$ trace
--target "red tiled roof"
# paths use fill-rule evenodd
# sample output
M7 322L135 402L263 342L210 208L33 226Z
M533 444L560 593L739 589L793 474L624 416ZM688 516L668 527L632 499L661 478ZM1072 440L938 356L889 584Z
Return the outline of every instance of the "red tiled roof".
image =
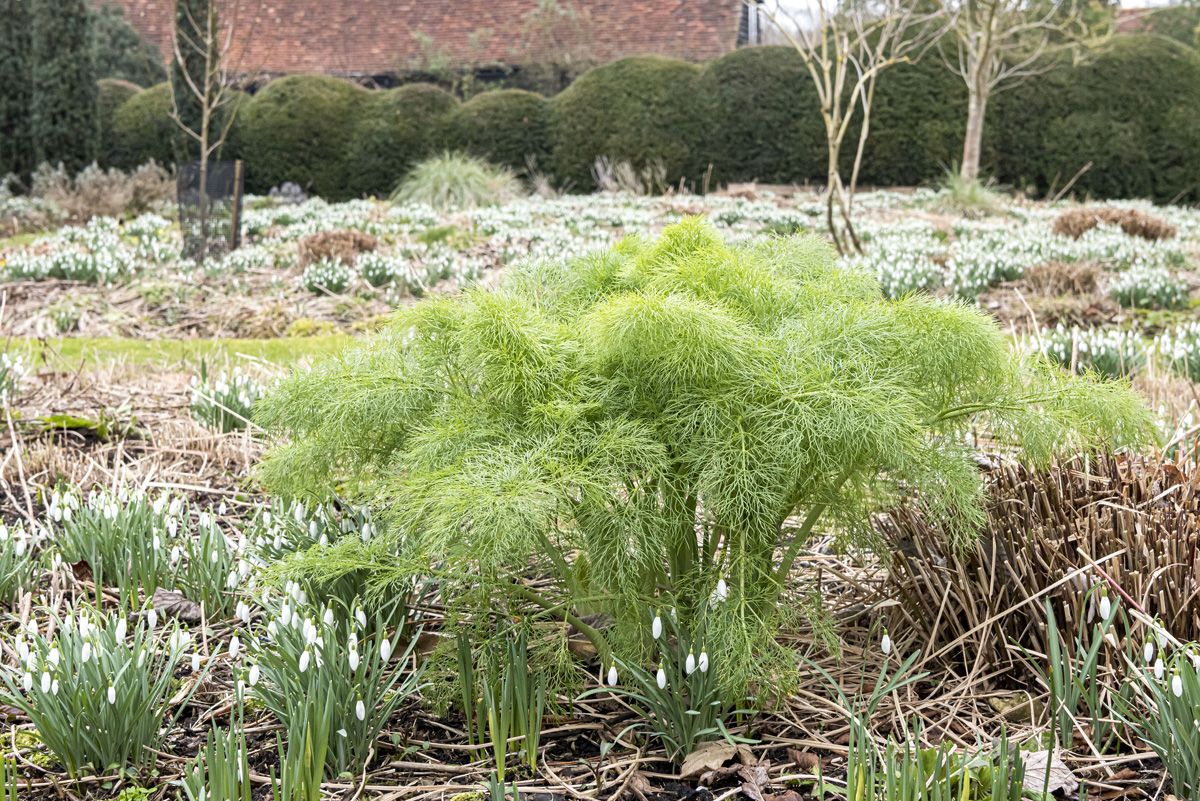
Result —
M522 63L522 50L531 39L531 16L539 6L539 0L219 0L224 14L221 22L234 25L229 62L235 72L377 74L417 66L432 54L456 64ZM629 55L655 53L699 62L719 56L735 48L743 0L577 0L560 3L560 7L576 9L576 21L567 26L568 36L585 41L571 43L598 61ZM126 19L169 60L174 0L96 0L123 7Z

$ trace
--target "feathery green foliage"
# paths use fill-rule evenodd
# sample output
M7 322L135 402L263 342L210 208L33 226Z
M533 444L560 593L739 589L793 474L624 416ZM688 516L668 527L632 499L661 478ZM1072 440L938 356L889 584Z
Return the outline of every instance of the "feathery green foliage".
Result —
M445 153L419 163L396 189L391 198L394 203L423 203L442 211L458 210L493 205L509 200L521 194L520 184L509 170L493 166L479 159L455 153Z
M87 0L31 0L31 77L30 113L35 162L63 163L70 174L76 173L93 160L98 133L97 112L97 89L91 38L91 14Z
M1038 464L1064 452L1119 447L1152 438L1152 417L1128 386L1068 374L1035 357L1012 353L994 321L973 307L920 296L886 300L873 277L837 266L827 245L812 238L773 239L749 245L727 245L703 220L690 219L667 229L657 242L629 239L614 249L565 264L542 263L515 270L496 290L473 289L453 298L433 298L400 312L389 326L363 346L290 378L255 407L256 419L281 439L263 464L261 478L277 492L303 497L338 491L373 507L384 531L369 543L339 542L308 568L331 573L371 565L380 588L415 574L438 573L449 599L507 596L572 622L596 641L602 656L648 652L647 610L674 607L686 632L704 605L709 653L730 696L794 663L774 643L779 625L799 604L787 583L794 559L818 525L850 541L870 542L869 514L917 489L953 538L968 538L983 517L979 473L965 435L979 424ZM563 597L545 597L512 579L532 570L552 575ZM601 610L615 621L603 634L577 617ZM721 578L729 589L713 598Z

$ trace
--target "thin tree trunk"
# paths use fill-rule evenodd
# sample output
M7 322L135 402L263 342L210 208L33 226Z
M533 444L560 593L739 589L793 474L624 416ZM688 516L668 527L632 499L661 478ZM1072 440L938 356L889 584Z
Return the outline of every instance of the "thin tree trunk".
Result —
M978 181L982 140L988 97L988 89L976 80L968 82L969 97L967 122L965 131L962 160L960 172L962 178L971 181Z

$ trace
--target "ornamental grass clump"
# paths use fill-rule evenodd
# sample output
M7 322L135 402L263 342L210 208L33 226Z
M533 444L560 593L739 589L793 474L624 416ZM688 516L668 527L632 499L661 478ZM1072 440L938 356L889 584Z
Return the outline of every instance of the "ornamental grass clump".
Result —
M1039 355L1012 351L994 321L967 305L915 295L889 301L872 276L839 266L825 243L803 237L730 245L702 220L690 219L666 229L658 241L631 238L609 251L563 263L543 262L517 268L494 290L475 288L399 311L389 326L359 347L289 378L256 406L255 418L278 438L259 473L269 488L291 497L324 497L335 490L373 508L383 532L367 544L347 539L307 562L315 576L369 568L379 589L435 571L450 606L508 599L529 614L568 620L595 643L603 661L650 657L647 610L675 607L680 626L690 637L704 608L708 654L731 701L756 681L795 675L795 662L775 637L804 604L790 578L794 563L814 532L833 532L844 542L870 542L871 513L917 492L951 540L967 541L984 518L979 470L967 434L981 426L1032 463L1045 464L1056 454L1119 448L1153 439L1153 417L1127 385L1061 372ZM555 580L535 586L516 579L532 572ZM721 581L725 599L708 608Z
M418 163L391 195L392 203L423 204L443 212L498 205L518 197L522 194L521 182L507 169L493 166L482 160L456 153L446 153Z

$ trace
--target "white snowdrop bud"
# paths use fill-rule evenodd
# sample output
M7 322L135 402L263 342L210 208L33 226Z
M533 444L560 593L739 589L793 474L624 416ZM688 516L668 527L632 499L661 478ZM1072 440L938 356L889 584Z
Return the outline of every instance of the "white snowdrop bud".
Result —
M158 616L157 612L153 607L147 611L147 621L149 629L152 631L156 628L158 620Z
M51 687L51 677L49 673L44 671L41 676L40 681L40 688L42 693L44 694L49 692Z
M1183 685L1181 676L1177 673L1172 678L1171 686L1174 696L1178 698L1183 696Z
M1155 678L1161 681L1163 678L1165 671L1165 666L1161 657L1155 660L1154 667L1153 667Z
M656 614L652 622L652 635L653 639L657 640L662 636L663 630L663 624L660 616Z
M885 630L881 640L881 650L884 655L890 655L893 645L891 638L887 631Z
M380 647L380 657L382 662L388 662L392 652L392 647L388 638L384 638L381 642Z
M114 687L110 685L107 691L107 695L108 703L111 705L115 704L116 700L116 692Z
M156 551L161 550L161 539L159 535L155 534L152 540L152 548Z
M1143 656L1146 664L1151 664L1154 658L1155 652L1155 647L1153 641L1147 640L1144 645L1143 652Z
M240 641L237 635L235 633L231 639L229 646L229 654L231 659L236 659L240 649Z
M703 673L707 672L709 665L709 659L706 652L702 651L698 659L698 669Z
M329 544L328 536L324 533L322 533L319 539L318 543L320 547L327 547Z
M716 588L716 600L719 602L724 602L728 597L729 593L728 586L723 577L718 582Z
M56 677L51 684L51 691L52 695L56 696L59 694L60 686L60 682Z
M332 608L326 607L323 617L323 621L326 626L332 626L335 620L334 615Z
M25 692L27 693L31 692L33 685L33 678L32 674L27 672L24 675L22 679L22 685Z
M1101 595L1100 604L1100 613L1102 620L1106 621L1110 618L1112 611L1112 604L1110 599L1107 594Z
M313 521L310 521L308 529L310 537L314 539L318 536L319 530L316 520Z
M696 659L695 654L689 651L689 653L685 661L685 674L690 675L696 670Z
M250 622L250 607L243 601L239 600L236 606L235 615L239 620L248 625Z
M348 656L349 667L352 673L356 671L360 661L359 653L355 650L350 650Z
M127 622L125 618L118 619L115 629L115 636L117 641L124 641L127 633Z
M249 671L248 680L251 687L256 686L260 677L260 668L258 664L253 664Z
M607 682L609 686L616 686L619 678L617 668L614 662L610 667L607 673Z
M48 661L55 667L59 666L61 659L61 653L58 647L53 647L48 656ZM85 644L85 652L89 646Z
M656 682L659 689L665 689L667 682L666 674L664 668L660 665L657 671L656 678Z
M201 664L201 658L199 653L193 653L191 657L191 669L193 673L198 672L200 668Z
M81 661L85 664L89 662L92 654L92 646L90 642L85 642L82 649L81 656Z
M304 673L308 668L311 658L310 652L306 649L302 654L299 660L299 672Z
M225 516L227 513L227 507L225 501L220 501L217 512L221 516Z
M172 548L170 555L170 561L171 565L177 564L180 560L182 556L182 550L180 546L177 545Z
M356 702L355 712L356 716L359 721L365 721L366 711L364 701L360 699Z
M355 617L358 624L360 628L365 628L367 624L367 620L364 612L361 607L355 609Z

